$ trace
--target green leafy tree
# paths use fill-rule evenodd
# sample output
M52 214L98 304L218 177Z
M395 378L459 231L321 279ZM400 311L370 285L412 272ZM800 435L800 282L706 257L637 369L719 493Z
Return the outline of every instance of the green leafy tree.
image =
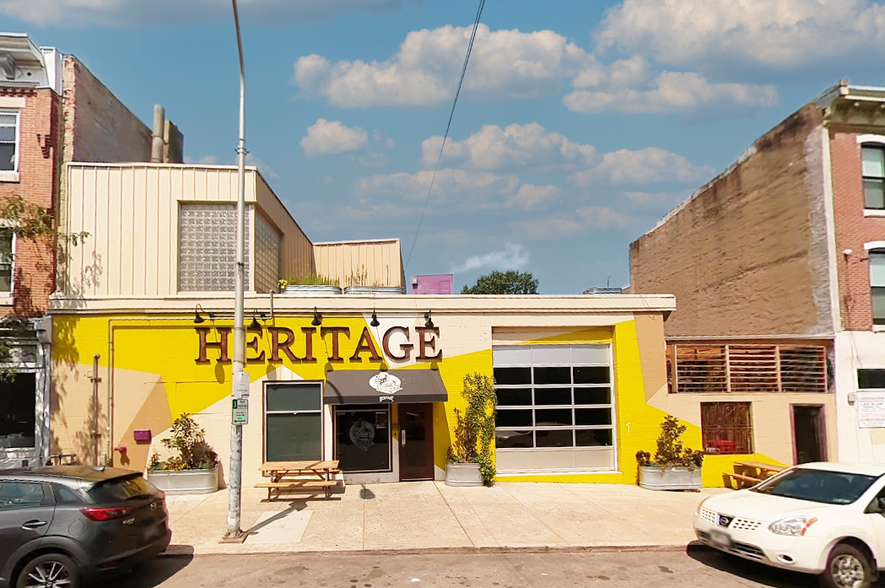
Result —
M489 274L480 276L473 287L464 286L461 294L495 295L518 294L538 294L539 280L534 278L530 272L518 272L514 270L503 271L494 271Z

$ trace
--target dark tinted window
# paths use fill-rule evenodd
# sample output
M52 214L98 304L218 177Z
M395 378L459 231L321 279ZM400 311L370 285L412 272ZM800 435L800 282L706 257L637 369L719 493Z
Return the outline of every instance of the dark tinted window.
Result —
M533 439L531 431L496 430L496 448L529 448L533 447Z
M567 426L572 425L572 409L538 409L536 412L536 426Z
M600 367L574 367L574 379L576 384L601 384L610 382L610 368L606 366Z
M571 384L571 369L568 367L536 367L534 370L534 383L537 385L560 384Z
M537 447L573 447L573 441L572 430L545 430L541 431L536 431Z
M110 502L118 502L147 496L157 492L156 488L141 476L128 478L115 478L95 485L88 492L94 501L99 503Z
M849 504L854 502L877 480L876 476L798 468L774 477L753 488L752 491L772 495L829 504Z
M612 446L612 429L594 429L590 430L576 430L576 438L577 446L581 447L596 446Z
M579 405L610 404L610 388L575 388L574 392L575 396L575 404Z
M496 414L496 423L498 427L517 427L532 426L532 410L499 410Z
M531 388L519 388L517 389L497 389L496 392L499 406L532 406L532 392Z
M38 506L42 504L44 500L44 493L42 484L38 483L0 481L0 510L5 510Z
M54 485L54 490L56 501L59 505L73 505L82 504L82 499L76 492L64 486L58 485Z
M602 408L600 409L575 409L575 415L576 425L611 425L611 410L607 408Z
M858 389L885 389L885 369L858 369Z
M523 367L525 368L494 368L494 379L496 384L505 385L512 385L531 384L531 368Z
M571 388L540 388L535 390L535 405L572 405Z

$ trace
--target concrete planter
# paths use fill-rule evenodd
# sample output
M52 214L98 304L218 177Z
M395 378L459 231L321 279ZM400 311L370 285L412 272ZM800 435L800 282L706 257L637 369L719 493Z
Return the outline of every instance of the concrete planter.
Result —
M193 470L171 471L157 470L148 472L148 481L159 489L170 495L185 494L209 494L218 491L218 467L207 470Z
M702 481L701 468L690 469L686 468L663 468L656 466L639 467L639 486L646 489L655 490L693 490L702 488Z
M323 296L340 295L342 291L340 287L329 285L317 285L291 284L285 288L283 294L288 295L311 296Z
M475 487L482 486L483 482L480 470L480 465L473 463L455 463L447 462L446 467L446 477L445 481L446 485L456 487Z

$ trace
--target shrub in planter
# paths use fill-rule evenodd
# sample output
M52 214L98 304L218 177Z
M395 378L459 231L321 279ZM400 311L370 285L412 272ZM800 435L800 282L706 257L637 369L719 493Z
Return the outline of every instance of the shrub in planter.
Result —
M681 438L687 429L675 416L667 415L661 425L661 433L657 441L657 447L653 460L650 453L638 450L636 457L639 468L639 485L644 488L655 489L701 489L701 469L705 453L684 447Z
M216 453L205 439L205 432L188 413L183 413L173 421L171 438L163 439L162 442L165 447L178 453L163 461L157 453L152 456L148 469L148 477L154 485L168 493L191 493L214 492L218 488L217 471L218 458Z
M489 486L493 485L496 471L492 450L492 443L495 433L495 411L497 400L492 379L477 373L465 375L462 394L467 402L467 407L463 414L455 408L456 425L454 430L455 436L453 444L447 451L446 484L451 485L466 486L483 484Z

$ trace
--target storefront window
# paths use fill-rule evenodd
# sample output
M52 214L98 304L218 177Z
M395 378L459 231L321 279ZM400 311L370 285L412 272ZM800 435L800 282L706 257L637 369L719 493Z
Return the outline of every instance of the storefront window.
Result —
M506 471L541 469L614 469L614 426L610 350L608 345L563 345L559 346L505 347L494 349L494 373L498 403L496 418L496 442L499 470Z
M265 453L266 461L285 461L318 460L322 459L322 410L321 385L316 383L267 384L265 395Z
M17 373L8 381L0 381L0 449L29 448L35 447L36 416L36 373Z
M339 460L340 470L347 472L391 472L390 437L390 407L364 406L337 407L335 414L335 459Z

